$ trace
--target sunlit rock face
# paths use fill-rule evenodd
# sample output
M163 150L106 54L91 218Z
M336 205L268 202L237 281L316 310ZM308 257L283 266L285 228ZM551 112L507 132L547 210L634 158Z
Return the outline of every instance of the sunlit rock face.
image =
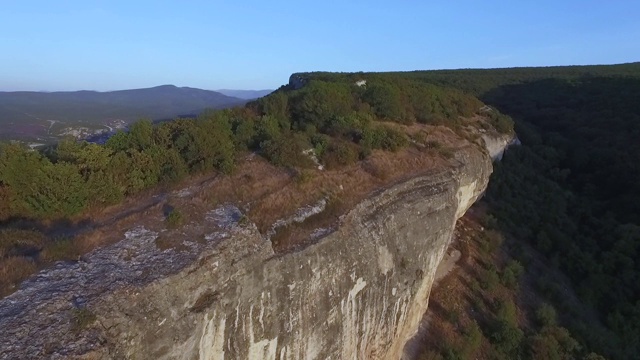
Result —
M193 265L178 274L158 281L138 291L113 293L98 310L100 320L105 326L105 337L109 339L109 357L163 359L398 359L405 343L415 332L428 303L428 297L437 267L450 241L455 222L485 189L491 171L490 158L472 147L457 153L458 166L450 170L412 179L385 190L359 204L342 218L337 230L299 252L277 255L252 225L234 227L230 235Z
M270 242L235 207L223 206L207 213L198 225L206 236L179 250L158 250L153 244L159 234L137 227L128 232L122 242L94 251L77 263L62 264L37 276L16 293L0 301L0 324L6 336L0 338L0 359L44 358L135 359L399 359L406 342L413 336L425 311L437 267L451 240L455 222L485 190L492 169L489 154L473 145L457 151L449 169L414 178L375 193L344 215L335 229L299 251L283 254L275 254ZM87 303L96 320L88 329L75 333L68 320Z
M489 153L490 157L495 161L500 161L503 156L505 151L511 146L516 145L520 145L520 141L515 134L486 134L486 133L481 136L484 142L486 148Z

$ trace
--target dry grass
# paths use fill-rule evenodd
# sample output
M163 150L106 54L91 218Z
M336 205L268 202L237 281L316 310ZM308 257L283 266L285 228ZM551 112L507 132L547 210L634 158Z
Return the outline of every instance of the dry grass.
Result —
M39 254L39 260L46 263L49 263L62 260L66 261L73 260L77 260L81 254L78 250L78 247L73 239L66 239L62 238L64 239L59 239L49 242Z
M8 295L17 289L18 284L29 276L37 271L37 266L33 259L26 257L17 256L3 259L0 263L0 296L4 296Z
M172 236L172 234L166 234L166 233L158 236L155 241L156 247L161 251L172 249L179 252L182 251L187 251L188 247L184 244L181 238L177 236Z
M0 259L12 256L20 256L37 253L42 249L46 242L45 236L41 233L36 231L15 229L5 229L0 231Z
M224 203L233 203L246 211L249 219L256 224L260 232L264 234L269 231L276 221L290 217L297 209L316 202L324 198L340 198L340 204L326 214L315 216L301 224L295 224L288 228L281 228L272 240L276 251L281 252L303 245L308 236L315 228L330 226L340 216L377 189L386 187L405 179L448 166L449 153L444 155L433 149L409 147L394 153L375 150L366 160L339 169L322 171L315 169L296 170L280 168L272 165L259 156L251 155L239 165L232 175L216 178L196 195L196 199L209 207ZM426 133L425 138L431 141L438 141L447 146L450 152L455 148L469 145L466 141L456 136L450 129L440 126L436 127L416 124L408 127L396 124L389 125L410 133Z
M288 218L300 208L326 198L340 198L327 211L312 217L299 226L280 230L274 239L275 251L284 252L304 245L313 229L334 225L339 217L377 189L383 188L408 178L448 166L447 155L419 145L403 149L395 153L375 151L365 160L339 169L322 171L315 169L298 170L275 167L259 156L246 153L232 174L224 176L209 174L192 177L169 188L156 188L126 199L121 204L101 209L92 209L82 218L70 219L68 223L54 224L42 224L47 233L63 233L69 240L50 242L44 237L9 236L10 241L0 240L0 270L5 272L4 280L0 280L0 293L6 294L18 282L41 267L58 260L73 260L95 249L121 240L125 231L139 225L158 230L166 227L162 208L169 202L180 207L184 220L199 219L202 214L220 204L229 203L237 205L264 235L277 220ZM420 137L426 141L437 142L450 150L470 144L446 127L415 124L408 127L391 123L387 125L411 134L421 133ZM180 250L183 239L170 237L159 238L157 244L160 249L172 248ZM24 255L23 251L14 254L16 240L25 248L33 249L31 256L39 262L17 255ZM172 195L173 190L191 188L191 196L182 198Z

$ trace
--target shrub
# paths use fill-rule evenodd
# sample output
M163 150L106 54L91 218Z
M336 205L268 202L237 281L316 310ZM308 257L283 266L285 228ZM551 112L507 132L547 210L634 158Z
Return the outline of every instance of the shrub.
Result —
M504 354L513 356L517 353L524 338L524 332L516 326L508 323L507 321L499 321L489 339L495 344L495 349Z
M439 142L435 140L430 140L425 142L425 147L428 149L432 149L437 150L441 149L443 145Z
M283 135L274 139L268 140L261 143L260 146L263 156L267 158L271 163L277 166L288 167L311 167L314 165L312 160L307 156L303 154L304 148L308 148L308 144L303 144L304 140L299 137L292 137L288 135Z
M580 349L579 343L571 337L569 331L564 328L555 326L550 326L542 329L541 332L531 337L528 342L528 348L531 358L536 359L574 359L576 354Z
M481 330L477 323L474 320L465 330L464 343L462 348L461 353L463 359L471 359L480 347L482 343L483 335Z
M172 229L173 229L177 228L184 224L184 220L185 220L183 215L182 212L175 208L171 210L171 212L167 215L166 220L167 226Z
M295 180L298 185L302 185L308 183L313 177L313 172L312 172L308 170L302 170L297 172L295 176Z
M496 321L490 338L491 342L495 344L495 348L500 352L513 358L519 350L524 337L523 331L518 327L517 320L517 312L515 304L510 298L506 300L500 301L499 300Z
M482 232L484 241L481 246L483 250L489 252L493 252L501 246L504 241L504 236L500 232L493 230L489 230L483 233Z
M446 159L450 159L454 157L454 153L453 149L447 147L443 147L443 148L438 149L438 153L444 157Z
M326 166L331 169L352 164L359 160L359 152L357 146L354 144L346 141L338 140L334 140L329 146L323 155L321 159Z
M411 139L420 145L426 145L428 133L424 130L411 135Z
M310 141L313 147L316 156L320 157L324 154L328 147L330 142L330 137L326 135L320 134L314 134L310 137Z
M362 131L361 138L359 142L363 147L371 149L381 149L394 152L407 145L408 141L405 134L389 126L378 126L376 127L367 127Z
M483 289L491 291L500 283L500 279L496 269L492 263L489 268L485 270L482 276L480 284Z
M518 284L519 279L521 275L522 275L524 271L524 267L516 260L511 260L504 270L501 277L502 284L510 289L514 289Z
M514 127L514 123L512 119L508 116L501 113L496 110L492 110L494 111L488 112L491 125L495 128L498 132L507 134L513 132Z

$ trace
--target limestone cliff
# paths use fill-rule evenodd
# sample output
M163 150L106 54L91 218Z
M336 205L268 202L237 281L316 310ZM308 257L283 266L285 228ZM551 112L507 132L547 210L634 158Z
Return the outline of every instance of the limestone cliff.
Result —
M426 308L436 269L451 239L455 222L484 191L491 172L491 158L476 146L468 146L457 151L449 169L414 178L379 191L360 203L341 218L336 230L299 251L277 255L268 241L231 206L221 206L206 217L212 223L206 248L191 257L172 257L148 247L159 234L142 229L130 232L119 247L101 250L89 256L110 258L99 271L93 269L91 259L70 269L56 268L35 278L19 292L0 302L0 324L9 334L0 341L0 359L43 357L58 358L129 359L398 359L406 341L412 337ZM62 325L62 314L71 302L87 302L98 321L77 335ZM119 274L116 255L138 246L145 254L126 260L138 264L127 274ZM101 281L102 290L77 296L89 281ZM125 276L137 279L145 273L157 274L145 282L122 284ZM104 279L80 274L104 274ZM42 332L44 325L52 330Z
M413 335L425 310L436 268L450 240L455 222L485 189L491 170L490 160L479 152L470 149L458 153L459 166L448 171L412 179L385 190L361 203L344 216L337 231L299 252L276 256L253 226L231 228L232 235L194 265L175 275L133 293L119 292L112 295L97 312L112 344L110 356L118 358L245 359L397 359L406 341Z

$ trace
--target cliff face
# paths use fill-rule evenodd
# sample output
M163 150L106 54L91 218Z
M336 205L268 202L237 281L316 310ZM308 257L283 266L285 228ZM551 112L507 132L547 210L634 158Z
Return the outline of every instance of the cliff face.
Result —
M483 134L482 137L486 148L490 156L493 160L500 161L503 156L505 151L511 146L516 145L520 145L520 140L516 136L512 135Z
M275 256L269 242L262 238L253 225L231 224L227 229L229 236L195 263L177 274L155 282L141 289L111 293L96 309L108 346L100 352L104 357L202 359L398 359L406 341L413 335L426 308L436 269L450 241L455 222L485 189L491 170L490 158L476 149L470 147L455 154L459 165L447 171L415 178L382 191L362 202L342 218L339 228L316 243L298 252Z
M164 230L150 231L139 224L128 231L122 241L90 253L77 262L59 263L26 281L17 292L0 301L0 359L49 358L122 359L398 359L405 344L414 334L425 311L437 267L451 239L455 222L484 191L491 172L491 155L475 144L457 150L449 168L403 181L372 194L341 217L334 231L298 251L283 254L274 252L272 245L236 207L224 205L202 214L202 219L181 230L190 241L175 249L163 249L157 241L171 233ZM313 237L321 236L331 230L318 228ZM176 193L178 197L191 196L186 188Z

